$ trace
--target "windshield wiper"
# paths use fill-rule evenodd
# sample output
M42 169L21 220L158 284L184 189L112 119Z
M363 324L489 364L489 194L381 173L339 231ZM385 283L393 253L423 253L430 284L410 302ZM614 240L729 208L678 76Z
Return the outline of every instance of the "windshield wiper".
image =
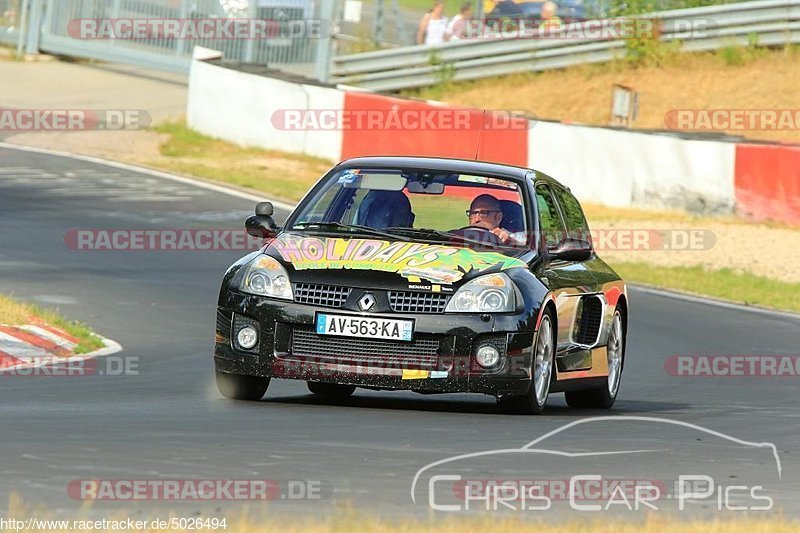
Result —
M366 233L374 236L378 236L390 239L408 241L409 239L403 237L403 236L375 229L368 226L345 224L338 222L304 222L293 225L292 230L314 228L325 230L341 230L351 232L355 232Z

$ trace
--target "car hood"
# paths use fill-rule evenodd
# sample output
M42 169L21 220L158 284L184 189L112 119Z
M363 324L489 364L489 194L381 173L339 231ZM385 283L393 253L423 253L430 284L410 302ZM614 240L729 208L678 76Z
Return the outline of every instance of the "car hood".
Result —
M371 271L370 279L379 278L388 282L393 279L401 284L428 283L447 286L457 285L478 275L506 270L517 267L528 267L523 260L494 251L482 251L444 243L423 243L411 241L391 241L378 238L318 236L293 233L283 233L271 242L265 252L299 273L319 274L325 272L331 275L324 278L352 279L354 275L364 280L365 271Z

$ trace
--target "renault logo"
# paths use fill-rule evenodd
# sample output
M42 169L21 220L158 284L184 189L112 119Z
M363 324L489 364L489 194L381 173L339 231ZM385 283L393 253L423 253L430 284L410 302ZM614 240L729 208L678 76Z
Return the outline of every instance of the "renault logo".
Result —
M359 306L362 311L367 311L373 308L376 302L375 296L371 293L365 293L358 301Z

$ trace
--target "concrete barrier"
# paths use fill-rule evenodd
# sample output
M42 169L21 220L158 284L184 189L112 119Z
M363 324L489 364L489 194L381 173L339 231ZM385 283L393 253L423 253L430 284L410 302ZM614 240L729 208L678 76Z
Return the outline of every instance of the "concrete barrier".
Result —
M739 144L736 149L735 190L737 213L745 217L763 220L776 220L800 226L800 147L794 146L764 145L755 145Z
M718 140L685 139L672 135L518 119L507 120L507 127L498 127L498 113L365 92L345 87L325 87L245 73L197 57L191 67L187 117L189 126L205 134L241 144L324 158L334 162L361 155L412 155L469 158L524 166L546 173L570 187L579 199L616 207L679 209L705 214L736 213L758 219L772 219L800 225L800 147L740 144ZM420 116L430 112L463 121L455 125L402 127L397 117ZM358 113L376 122L342 123Z
M538 122L530 131L528 140L529 166L552 176L571 188L580 199L611 206L632 206L648 208L668 208L710 213L731 212L734 205L732 174L734 166L735 145L730 143L681 139L670 136L638 133L631 131L543 122Z

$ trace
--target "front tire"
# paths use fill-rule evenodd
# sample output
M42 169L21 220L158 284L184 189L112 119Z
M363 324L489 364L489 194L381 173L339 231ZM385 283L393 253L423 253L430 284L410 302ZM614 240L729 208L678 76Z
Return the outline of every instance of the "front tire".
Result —
M227 373L216 371L216 382L219 392L226 398L237 400L258 401L263 397L267 390L270 382L270 378L262 377Z
M532 377L531 384L527 395L498 399L498 405L504 412L526 414L539 414L543 412L549 395L555 361L555 337L553 323L552 312L548 309L544 312L536 338L534 349L534 358L532 366Z
M625 344L626 340L620 311L616 309L614 314L607 344L607 360L609 373L605 386L591 389L565 392L565 398L568 406L576 408L609 409L615 402L619 389L622 371Z
M316 395L333 400L342 400L351 396L355 392L356 386L308 381L307 384L309 391Z

